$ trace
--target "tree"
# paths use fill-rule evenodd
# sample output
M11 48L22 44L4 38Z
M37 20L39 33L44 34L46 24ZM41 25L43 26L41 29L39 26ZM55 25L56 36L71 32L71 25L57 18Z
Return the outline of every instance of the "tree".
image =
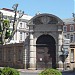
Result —
M2 20L0 24L0 37L1 35L0 40L0 44L4 44L5 43L5 39L9 39L8 38L10 35L9 25L10 27L9 23L9 20Z
M0 12L0 44L4 44L5 43L5 39L7 39L10 35L9 25L10 27L9 23L9 20L5 19L4 21L3 18L3 14L4 13Z
M4 40L8 39L7 43L8 42L10 42L10 41L14 35L17 30L17 26L19 22L21 17L23 16L24 12L24 11L19 10L21 11L17 11L18 4L14 4L13 7L15 13L14 18L13 25L13 29L11 33L10 32L10 19L3 19L3 14L4 13L0 12L0 44L5 44L7 42ZM16 16L18 12L19 16L17 19Z

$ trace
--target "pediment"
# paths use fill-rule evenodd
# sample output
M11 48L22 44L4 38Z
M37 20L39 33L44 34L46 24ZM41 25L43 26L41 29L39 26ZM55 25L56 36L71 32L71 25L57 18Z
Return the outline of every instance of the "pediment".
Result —
M62 24L63 26L63 21L61 19L54 15L50 14L41 14L34 16L28 23L29 25L33 25L46 24Z

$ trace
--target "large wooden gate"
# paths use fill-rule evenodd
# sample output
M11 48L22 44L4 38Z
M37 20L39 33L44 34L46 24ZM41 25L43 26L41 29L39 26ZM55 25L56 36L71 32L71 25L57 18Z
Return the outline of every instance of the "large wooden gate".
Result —
M46 47L38 47L37 50L37 69L52 68L52 56L51 58L49 53L48 55L48 48Z
M49 35L42 35L37 39L36 44L36 56L37 62L36 60L37 66L36 65L37 69L51 68L56 68L56 50L55 41L53 37Z

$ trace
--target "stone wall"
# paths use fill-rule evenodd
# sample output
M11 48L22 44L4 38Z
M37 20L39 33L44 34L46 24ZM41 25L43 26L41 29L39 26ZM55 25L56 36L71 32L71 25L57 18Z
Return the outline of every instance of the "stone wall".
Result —
M12 44L4 45L0 45L0 67L5 67L5 66L17 68L24 68L23 59L23 58L24 44L22 43L18 43L16 44Z

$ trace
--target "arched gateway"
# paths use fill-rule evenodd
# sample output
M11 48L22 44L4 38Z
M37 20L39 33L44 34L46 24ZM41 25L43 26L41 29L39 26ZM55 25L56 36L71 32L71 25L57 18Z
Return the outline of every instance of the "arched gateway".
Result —
M29 30L29 56L28 60L29 58L28 66L29 64L28 68L31 69L37 69L52 68L61 67L59 63L59 61L61 61L59 58L59 57L58 53L61 52L62 40L62 35L63 21L59 18L57 16L50 14L46 14L46 13L44 14L39 14L35 16L28 22Z
M40 69L45 68L56 68L56 45L55 41L53 37L49 35L42 35L39 37L38 38L36 42L36 57L37 63L36 61L37 69L38 69L42 68Z

